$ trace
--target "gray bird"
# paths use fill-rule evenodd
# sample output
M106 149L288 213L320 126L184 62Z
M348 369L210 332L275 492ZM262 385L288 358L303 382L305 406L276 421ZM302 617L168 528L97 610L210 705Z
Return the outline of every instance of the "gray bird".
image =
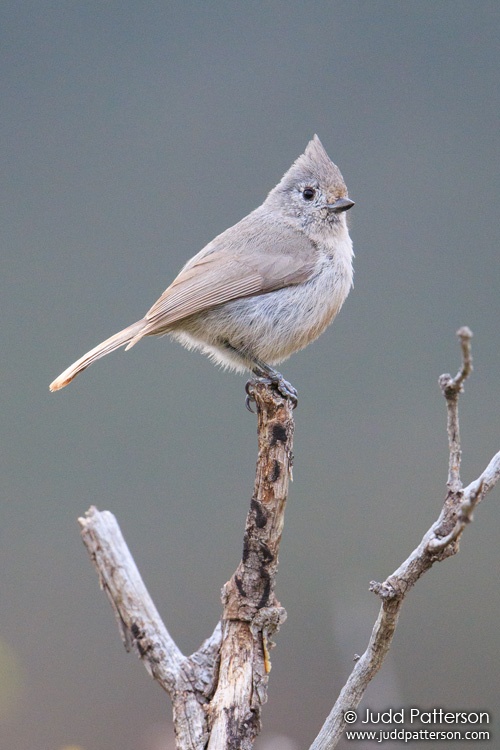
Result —
M110 337L81 357L50 384L50 391L56 391L64 387L96 360L123 346L128 350L144 337L168 334L189 349L199 349L218 364L240 372L249 371L274 382L282 394L296 401L296 392L273 367L317 338L337 315L352 286L352 245L344 213L355 204L348 196L346 186L338 168L329 158L318 137L314 136L303 153L285 174L260 207L219 235L190 260L143 318Z

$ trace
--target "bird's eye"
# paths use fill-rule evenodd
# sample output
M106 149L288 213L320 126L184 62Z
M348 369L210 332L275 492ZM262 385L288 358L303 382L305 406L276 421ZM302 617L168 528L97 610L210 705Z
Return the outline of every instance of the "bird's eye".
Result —
M316 192L313 188L307 187L302 191L302 195L305 201L311 201L314 199Z

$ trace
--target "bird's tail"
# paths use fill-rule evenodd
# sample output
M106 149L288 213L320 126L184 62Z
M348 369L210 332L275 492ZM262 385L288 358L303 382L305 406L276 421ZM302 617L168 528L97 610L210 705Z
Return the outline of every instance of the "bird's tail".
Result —
M77 375L88 367L97 360L130 342L134 337L139 338L140 330L144 327L145 321L140 320L115 334L88 352L70 366L49 385L50 391L56 391L61 389L70 383Z

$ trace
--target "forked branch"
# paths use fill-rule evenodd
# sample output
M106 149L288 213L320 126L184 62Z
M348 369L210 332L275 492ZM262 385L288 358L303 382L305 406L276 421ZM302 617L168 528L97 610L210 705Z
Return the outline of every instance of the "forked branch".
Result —
M267 699L271 639L286 616L274 593L285 507L292 467L293 420L291 403L264 382L255 382L251 394L257 406L259 451L254 492L247 517L241 563L222 591L223 609L221 621L199 650L190 656L182 654L165 627L148 593L112 513L91 508L80 522L83 540L98 571L100 582L112 605L127 649L134 649L151 675L169 694L172 699L177 750L250 750L259 731L261 707ZM500 479L500 452L495 455L481 475L464 489L460 476L461 448L458 415L458 400L465 381L472 371L470 329L463 328L458 331L462 350L462 364L456 376L442 375L438 381L446 401L449 450L449 464L446 499L439 516L407 559L382 583L372 582L369 588L381 598L381 608L365 652L358 660L330 714L309 750L333 750L342 736L346 711L356 709L368 685L381 666L389 650L405 596L418 579L436 562L444 560L458 551L459 540L477 505Z
M167 691L172 700L177 747L181 750L224 750L231 748L250 750L259 731L261 707L267 699L267 685L271 664L269 654L273 635L287 616L274 594L284 516L292 465L293 421L291 403L263 381L252 386L252 397L257 405L259 450L254 493L246 521L242 559L236 571L223 590L223 615L211 637L190 657L183 655L168 632L148 593L113 515L92 507L80 521L83 540L97 569L101 585L108 597L115 613L126 648L135 650L151 676Z
M370 589L380 597L382 604L366 650L358 660L323 727L311 746L309 750L333 750L341 739L345 726L344 714L357 708L369 683L380 668L390 648L404 598L413 585L436 562L443 560L457 553L459 540L467 524L472 520L473 510L500 479L500 451L493 457L481 475L464 489L460 478L461 448L458 414L458 401L464 382L472 371L471 344L472 331L464 327L457 331L462 351L462 364L454 379L448 374L443 374L439 379L439 384L446 400L449 453L448 491L440 516L426 533L418 546L396 571L383 582L371 582Z

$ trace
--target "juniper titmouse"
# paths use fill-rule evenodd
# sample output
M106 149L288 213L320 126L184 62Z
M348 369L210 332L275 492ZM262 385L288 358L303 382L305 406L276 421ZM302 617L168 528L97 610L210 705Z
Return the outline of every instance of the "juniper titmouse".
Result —
M353 206L340 171L330 160L318 137L314 136L303 153L285 174L260 207L218 236L191 259L144 317L95 347L64 371L50 386L51 391L60 390L97 359L125 345L127 350L145 336L168 334L189 348L199 348L217 363L239 371L249 370L258 375L271 378L284 395L295 397L295 392L271 366L279 363L317 338L338 313L352 285L352 244L346 224L345 212Z

